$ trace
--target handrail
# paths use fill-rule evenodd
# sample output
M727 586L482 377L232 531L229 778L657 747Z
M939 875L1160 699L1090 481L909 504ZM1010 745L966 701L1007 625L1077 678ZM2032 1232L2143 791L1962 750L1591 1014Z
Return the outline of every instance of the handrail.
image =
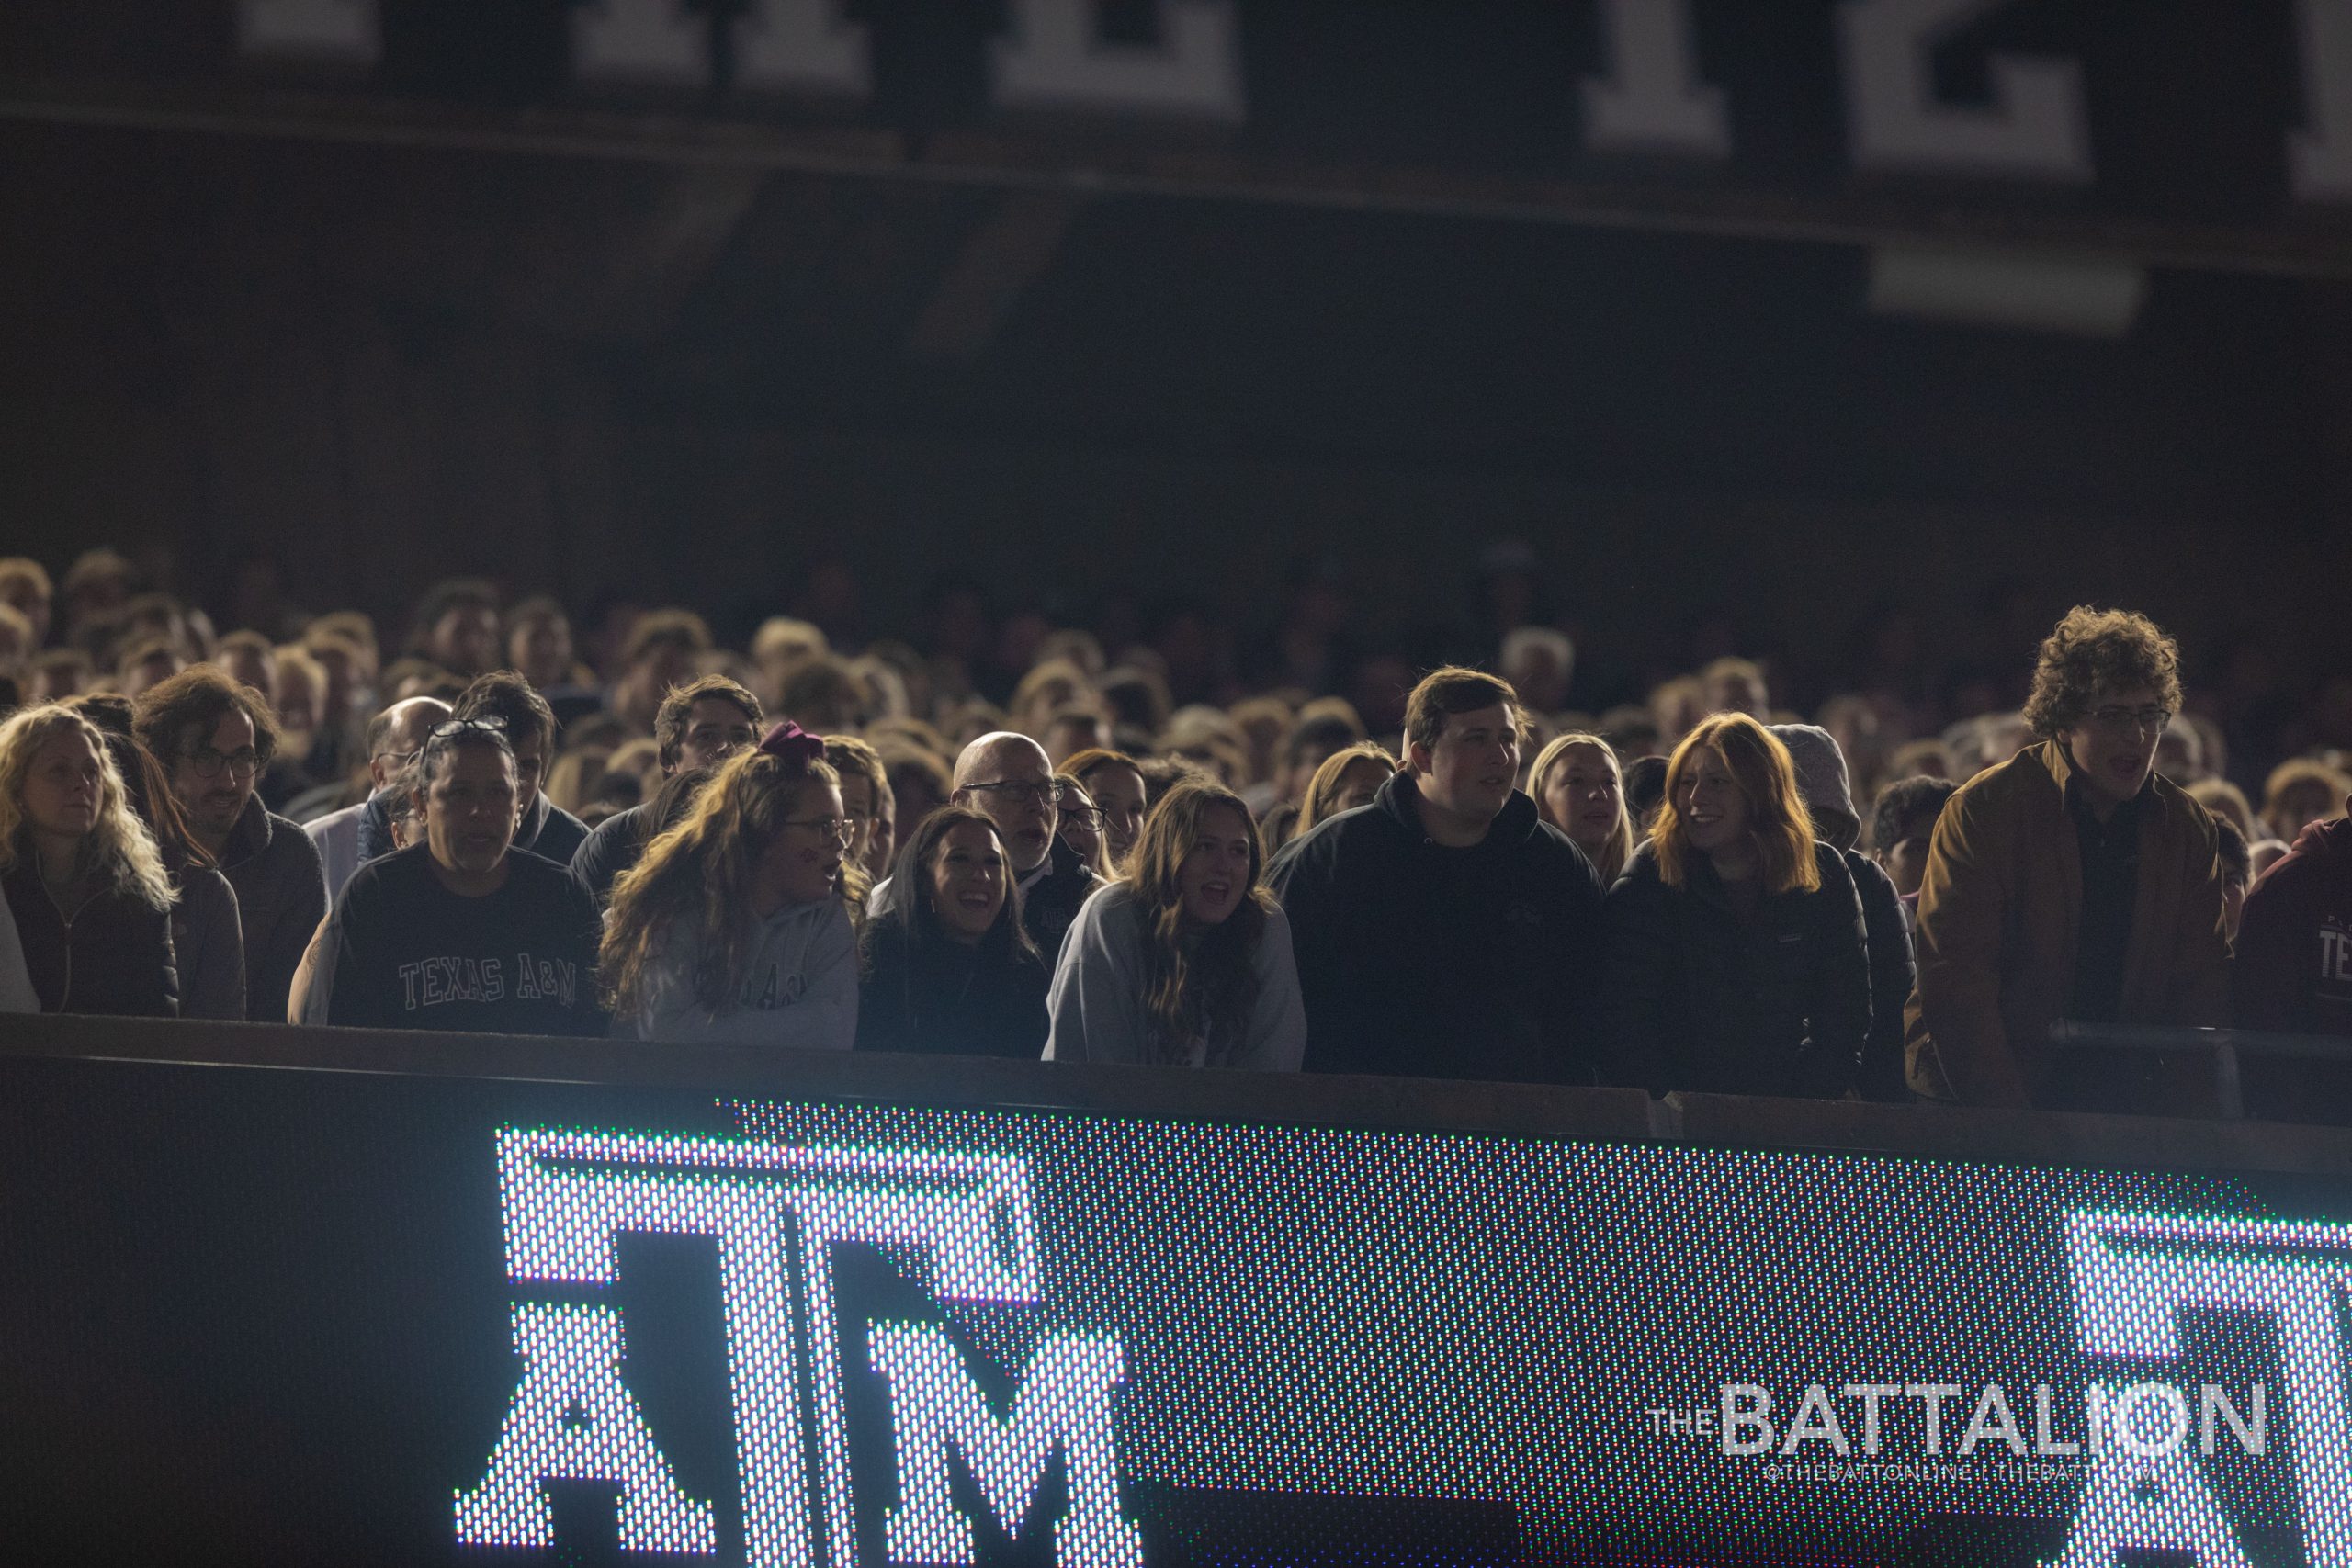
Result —
M638 1043L158 1020L0 1015L0 1070L38 1059L600 1086L616 1090L908 1104L1421 1133L1482 1134L1649 1145L1868 1154L1920 1158L2234 1172L2274 1171L2352 1177L2352 1130L2317 1125L1964 1106L1753 1098L1679 1091L1657 1100L1641 1090L1416 1078L1182 1071L1151 1067L795 1050L744 1045L654 1046Z
M2352 1062L2352 1038L2211 1027L2111 1025L2062 1020L2051 1026L2050 1043L2064 1049L2109 1049L2158 1053L2209 1049L2213 1054L2216 1095L2220 1119L2234 1121L2244 1119L2241 1054Z

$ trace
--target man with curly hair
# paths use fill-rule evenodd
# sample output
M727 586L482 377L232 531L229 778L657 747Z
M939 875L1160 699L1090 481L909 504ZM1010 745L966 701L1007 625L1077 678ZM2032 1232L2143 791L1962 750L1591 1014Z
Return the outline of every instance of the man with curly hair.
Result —
M1933 833L1918 903L1917 987L1905 1013L1910 1082L1922 1093L1979 1104L2188 1114L2211 1111L2210 1070L2201 1056L2063 1051L2050 1044L2051 1026L2061 1019L2107 1024L2190 1027L2227 1022L2230 956L2215 827L2199 803L2153 770L2158 744L2180 705L2177 647L2149 620L2129 612L2074 608L2043 642L2024 716L2036 742L1964 784L1943 808Z

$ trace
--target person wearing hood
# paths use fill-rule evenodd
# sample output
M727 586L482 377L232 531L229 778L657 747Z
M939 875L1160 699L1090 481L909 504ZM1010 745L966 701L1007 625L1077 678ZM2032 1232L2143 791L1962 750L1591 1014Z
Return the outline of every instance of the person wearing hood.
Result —
M1286 917L1262 885L1262 852L1258 830L1243 797L1216 783L1186 780L1171 787L1147 818L1125 877L1098 890L1082 905L1062 947L1047 1003L1052 1021L1046 1060L1297 1071L1306 1048L1306 1021Z
M423 832L407 847L363 864L353 875L310 953L298 1023L514 1034L594 1036L606 1032L595 988L600 919L593 898L566 868L512 849L518 784L511 746L503 730L491 721L451 719L430 733L416 762L413 804Z
M1541 1082L1598 1082L1603 1068L1597 1027L1603 946L1600 889L1589 860L1561 832L1540 820L1535 802L1514 789L1523 730L1521 706L1510 684L1480 671L1448 666L1421 680L1407 700L1405 763L1364 808L1337 815L1290 841L1272 861L1267 877L1290 926L1308 1028L1306 1070Z
M143 691L133 706L137 738L164 765L191 835L222 873L236 895L245 966L245 1015L253 1021L286 1021L293 976L329 908L328 892L317 848L299 825L268 811L255 793L255 783L279 747L279 729L268 700L213 666L199 663Z
M360 863L394 850L386 811L393 794L393 778L413 760L430 731L452 716L449 705L434 697L419 696L397 702L376 716L367 727L368 795L361 800L303 825L319 852L331 900L339 895Z
M1815 838L1787 749L1765 727L1742 713L1719 713L1700 722L1675 750L1657 821L1608 898L1612 1043L1623 1055L1622 1077L1654 1090L1835 1098L1855 1086L1870 1030L1871 992L1863 910L1843 855Z
M856 1033L858 1050L992 1055L1035 1060L1046 1042L1048 972L1021 920L1020 900L998 829L989 817L967 807L948 806L927 817L899 857L897 874L909 895L869 923L865 936L868 968L860 990Z
M1903 1012L1917 978L1908 917L1894 884L1876 862L1857 849L1861 822L1852 802L1847 760L1836 738L1821 727L1803 723L1770 727L1791 756L1800 797L1810 818L1816 839L1839 852L1853 879L1864 916L1870 968L1871 1025L1856 1088L1864 1099L1900 1103L1912 1098L1905 1081Z
M589 832L577 818L551 803L542 787L555 739L556 723L552 707L522 673L510 670L481 674L468 685L454 706L454 718L485 720L502 724L514 753L518 775L518 821L513 849L539 855L568 868Z
M2212 1074L2204 1054L2065 1049L2052 1044L2051 1028L2061 1020L2120 1026L2199 1027L2229 1022L2230 952L2214 819L2192 795L2153 771L2157 743L2181 705L2177 646L2149 620L2132 613L2076 607L2043 640L2023 718L2038 741L1963 784L1940 811L1932 833L1917 911L1917 984L1905 1015L1910 1083L1921 1094L1983 1105L2183 1115L2212 1113Z
M726 1042L837 1050L852 1048L858 1022L857 916L866 893L864 874L846 855L853 830L842 801L839 774L824 759L824 741L786 722L774 727L756 749L736 754L721 766L676 827L654 839L634 867L615 883L602 953L615 1018L642 1039L673 1043Z

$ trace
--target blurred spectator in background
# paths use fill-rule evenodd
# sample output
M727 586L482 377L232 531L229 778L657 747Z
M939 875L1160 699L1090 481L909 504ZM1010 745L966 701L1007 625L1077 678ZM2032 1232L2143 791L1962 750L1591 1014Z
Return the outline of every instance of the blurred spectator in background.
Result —
M1959 786L1948 779L1925 775L1897 779L1882 789L1875 806L1871 835L1875 860L1904 901L1906 912L1915 912L1919 886L1924 876L1933 832L1943 808Z
M1547 626L1519 626L1504 635L1498 662L1501 675L1518 692L1531 712L1555 714L1566 706L1574 668L1574 648L1566 635Z
M1637 758L1624 768L1624 786L1628 814L1632 821L1637 843L1650 832L1663 801L1669 762L1667 757L1652 754Z
M452 715L448 705L432 697L418 697L393 704L369 722L366 735L368 791L358 802L315 819L304 827L319 854L330 899L338 896L363 859L362 843L370 838L367 823L371 815L382 837L377 842L392 847L387 819L388 792L395 776L413 761L430 733Z
M1108 881L1113 874L1103 836L1104 815L1080 780L1070 774L1057 773L1056 780L1063 788L1057 814L1059 844L1078 856L1098 881Z
M861 868L869 867L873 862L876 832L883 821L883 802L889 790L882 757L870 743L852 736L833 736L826 739L826 759L839 775L845 813L852 829L848 857Z
M45 568L38 561L23 557L0 558L0 604L6 604L26 618L29 636L25 653L28 655L46 647L50 640L55 597L51 581Z
M2312 822L2340 817L2347 794L2352 794L2352 777L2338 768L2312 758L2293 758L2277 766L2266 780L2260 816L2267 836L2292 844L2298 840L2305 826Z
M1290 836L1295 837L1340 814L1372 803L1397 769L1396 761L1385 747L1367 740L1340 750L1324 760L1309 784Z
M492 584L482 579L451 579L433 586L420 602L409 641L409 653L430 660L438 667L466 680L497 667L500 655L500 596Z
M760 699L741 682L714 674L669 690L658 707L654 724L659 772L666 778L690 769L716 767L730 755L755 745L764 716ZM608 818L585 837L571 857L571 867L600 903L607 901L616 879L639 861L650 839L649 812L639 804Z

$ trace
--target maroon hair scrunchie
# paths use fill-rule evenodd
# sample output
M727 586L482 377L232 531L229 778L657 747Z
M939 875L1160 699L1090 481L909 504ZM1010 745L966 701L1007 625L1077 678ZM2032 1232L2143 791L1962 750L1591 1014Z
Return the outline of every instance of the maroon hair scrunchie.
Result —
M805 772L812 765L824 760L825 743L823 738L803 731L797 725L786 720L774 725L759 743L757 750L782 761L796 771Z

